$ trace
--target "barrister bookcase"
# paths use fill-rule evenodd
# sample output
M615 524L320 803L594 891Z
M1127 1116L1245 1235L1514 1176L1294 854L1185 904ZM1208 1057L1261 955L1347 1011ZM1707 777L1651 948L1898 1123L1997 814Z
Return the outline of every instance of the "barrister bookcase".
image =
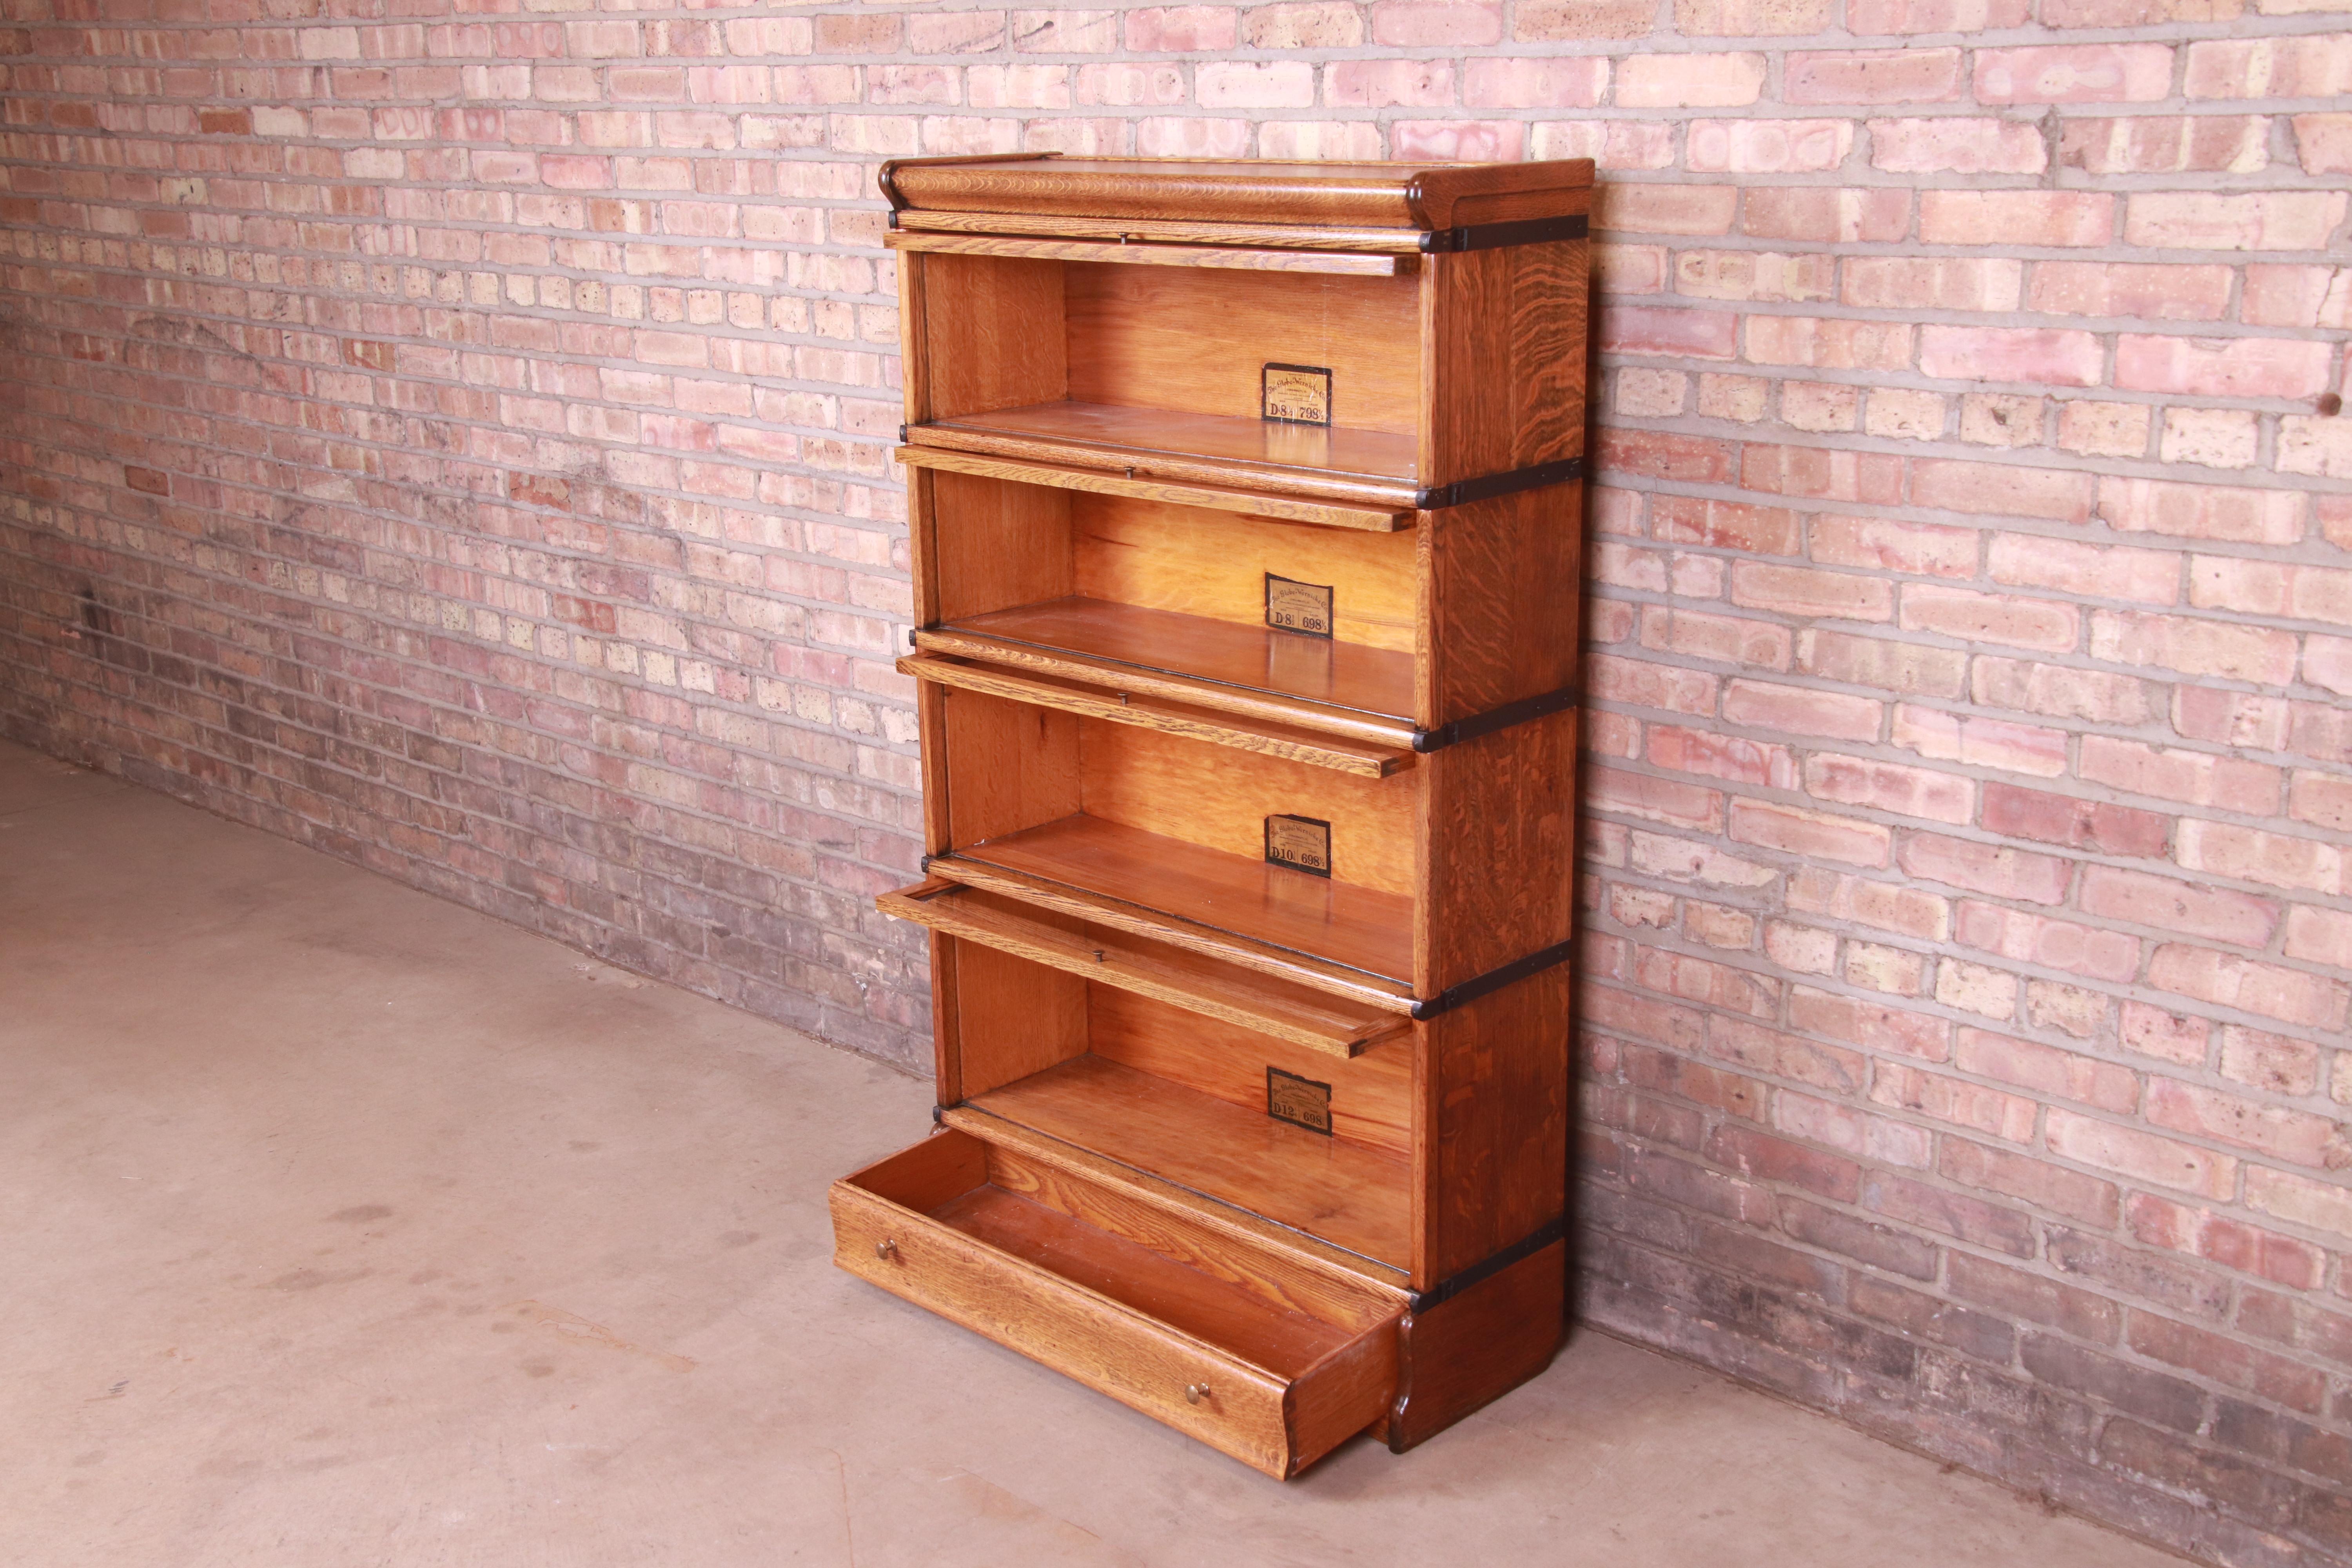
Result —
M1066 159L1047 155L899 161L882 169L900 277L916 628L899 668L919 681L927 875L878 904L930 930L939 1108L932 1134L832 1188L838 1265L1276 1477L1289 1477L1360 1432L1402 1452L1543 1369L1563 1333L1574 772L1591 163L1449 165Z

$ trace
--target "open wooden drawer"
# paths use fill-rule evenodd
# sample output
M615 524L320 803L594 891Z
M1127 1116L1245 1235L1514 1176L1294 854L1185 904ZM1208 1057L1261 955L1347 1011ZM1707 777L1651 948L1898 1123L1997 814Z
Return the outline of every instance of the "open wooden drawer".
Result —
M1398 1385L1398 1323L1407 1302L1402 1291L1094 1180L1078 1172L951 1128L834 1184L830 1197L839 1267L1074 1378L1276 1478L1287 1479L1354 1434L1383 1424Z

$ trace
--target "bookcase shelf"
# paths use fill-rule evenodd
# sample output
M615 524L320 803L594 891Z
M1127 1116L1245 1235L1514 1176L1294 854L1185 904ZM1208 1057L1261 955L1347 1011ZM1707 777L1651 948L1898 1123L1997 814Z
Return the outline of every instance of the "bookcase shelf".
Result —
M886 164L900 291L915 626L898 668L917 682L927 878L877 902L929 931L940 1134L834 1184L836 1263L1279 1478L1366 1432L1402 1454L1544 1368L1565 1322L1570 973L1590 164L1295 164L1010 155Z

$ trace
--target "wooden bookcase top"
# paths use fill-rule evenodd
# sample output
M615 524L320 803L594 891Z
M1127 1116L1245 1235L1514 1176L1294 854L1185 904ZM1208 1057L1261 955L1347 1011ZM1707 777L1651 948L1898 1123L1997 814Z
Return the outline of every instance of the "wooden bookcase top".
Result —
M1584 213L1589 204L1594 165L1590 159L1499 164L1412 163L1288 163L1137 158L1070 158L1046 153L892 161L882 165L879 184L898 213L980 214L1437 231L1465 225L1528 221Z

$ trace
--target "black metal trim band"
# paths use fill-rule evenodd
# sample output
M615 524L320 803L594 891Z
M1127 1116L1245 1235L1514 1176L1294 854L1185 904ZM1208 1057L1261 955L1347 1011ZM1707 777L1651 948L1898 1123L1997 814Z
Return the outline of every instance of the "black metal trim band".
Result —
M1511 703L1432 729L1414 731L1411 747L1416 753L1424 754L1579 705L1580 689L1570 686Z
M1425 254L1458 253L1507 247L1584 238L1589 235L1589 218L1585 214L1520 221L1467 226L1423 233L1418 247Z
M1419 490L1415 494L1415 508L1424 511L1440 510L1474 501L1580 479L1584 473L1584 458L1580 456Z
M1565 1237L1565 1215L1549 1223L1529 1236L1422 1292L1411 1294L1409 1310L1415 1314L1425 1311Z
M1416 1020L1426 1020L1564 962L1572 952L1576 939L1570 939L1543 949L1449 988L1432 998L1413 1002L1409 1015Z

